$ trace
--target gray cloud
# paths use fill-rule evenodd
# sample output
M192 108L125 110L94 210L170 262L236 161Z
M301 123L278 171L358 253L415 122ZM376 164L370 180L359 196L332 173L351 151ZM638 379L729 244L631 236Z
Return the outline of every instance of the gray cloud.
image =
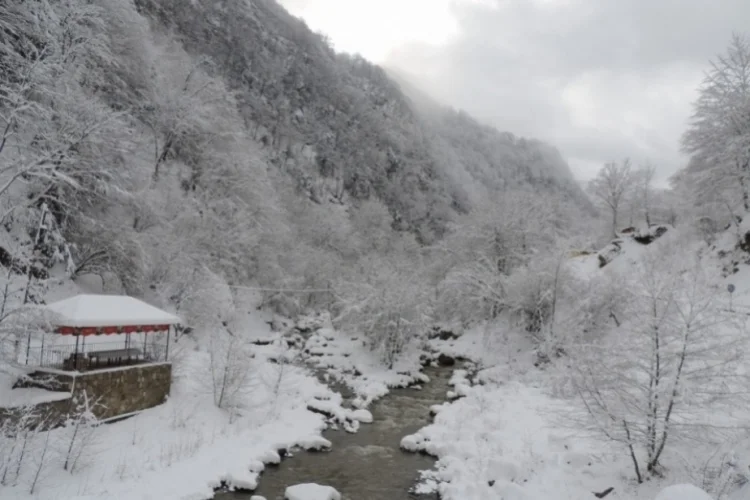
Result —
M576 174L583 178L591 177L602 163L629 156L636 162L648 159L658 164L662 182L686 160L679 154L679 138L689 119L690 106L709 60L724 50L733 31L747 30L750 25L750 0L486 0L482 3L458 2L452 8L460 27L460 35L442 47L414 44L401 47L391 53L385 64L410 75L414 82L439 100L461 108L503 130L547 140L560 149Z

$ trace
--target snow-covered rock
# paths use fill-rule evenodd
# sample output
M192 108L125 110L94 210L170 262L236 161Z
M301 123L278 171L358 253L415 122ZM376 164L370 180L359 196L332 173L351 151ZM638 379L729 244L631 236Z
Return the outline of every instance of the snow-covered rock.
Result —
M266 500L266 498L262 496L258 495L254 495L250 497L250 500Z
M664 489L656 496L655 500L713 500L710 495L703 490L691 484L679 484L670 486Z
M247 471L236 471L232 474L228 474L223 477L224 481L232 486L232 488L246 490L255 490L258 486L258 478L257 474Z
M430 414L432 415L436 415L444 408L444 404L440 403L442 404L438 404L432 405L430 407Z
M279 464L281 461L281 457L277 451L273 450L268 450L260 456L260 460L265 464Z
M308 401L307 406L308 410L313 412L322 414L341 422L346 421L346 412L340 405L340 401L332 401L328 400L324 401L315 399Z
M467 370L463 369L458 369L453 371L452 375L449 381L449 385L454 386L461 384L468 384L470 383L468 379L468 374Z
M622 240L615 240L598 252L597 256L599 263L599 267L604 267L622 253Z
M265 465L262 461L258 460L252 460L249 464L247 469L251 472L256 473L260 473L265 469Z
M418 434L414 434L403 437L400 443L400 447L404 450L412 452L416 452L422 449L423 441L424 441L423 437Z
M352 420L358 421L362 423L373 423L373 416L368 410L360 409L354 411L349 415Z
M470 392L471 391L471 387L466 384L462 383L457 385L456 384L454 394L455 392L456 397L463 397L467 396Z
M641 244L647 245L664 235L668 231L668 227L664 225L655 225L653 226L640 228L634 232L632 236L635 241Z
M320 485L313 483L306 483L287 487L285 491L285 500L341 500L341 494L332 487Z
M321 436L310 436L299 441L299 445L303 448L307 450L318 450L316 451L327 450L332 447L332 442Z

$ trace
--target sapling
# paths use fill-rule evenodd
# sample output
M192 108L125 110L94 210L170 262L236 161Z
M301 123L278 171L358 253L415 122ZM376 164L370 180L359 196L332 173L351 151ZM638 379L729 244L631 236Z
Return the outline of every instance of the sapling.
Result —
M72 432L70 441L67 450L63 467L64 470L75 471L85 450L91 446L98 423L98 421L92 409L98 404L89 400L87 392L83 390L83 399L78 405L72 419Z
M44 433L44 442L41 450L41 454L38 460L36 470L33 478L31 483L29 492L33 495L45 465L46 460L48 455L50 437L52 433L52 429L50 426Z

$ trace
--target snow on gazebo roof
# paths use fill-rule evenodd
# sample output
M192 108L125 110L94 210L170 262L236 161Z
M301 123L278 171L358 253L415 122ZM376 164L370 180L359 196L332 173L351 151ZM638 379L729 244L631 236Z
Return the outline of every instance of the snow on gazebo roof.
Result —
M46 309L54 313L57 317L51 321L55 326L80 328L93 327L115 327L157 325L173 325L178 324L182 321L178 317L130 296L81 294L73 297L55 302L47 305Z

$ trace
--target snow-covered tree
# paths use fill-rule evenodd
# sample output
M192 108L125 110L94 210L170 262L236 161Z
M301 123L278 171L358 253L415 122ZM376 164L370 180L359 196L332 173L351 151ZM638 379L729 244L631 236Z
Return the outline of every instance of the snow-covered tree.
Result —
M511 307L514 300L507 291L508 280L515 270L527 266L532 274L535 270L532 260L537 255L544 255L555 247L556 238L561 237L567 214L564 206L556 205L525 190L510 190L499 194L498 199L477 207L470 213L463 217L443 242L431 250L435 254L437 262L433 265L438 281L440 311L463 318L488 319Z
M611 162L604 165L599 171L596 177L590 181L587 188L589 193L597 200L605 205L610 212L612 221L611 226L611 233L612 237L617 237L618 221L618 217L628 194L633 186L631 163L629 159L626 159L620 163Z
M699 92L690 126L682 138L683 149L694 157L693 168L687 169L696 179L696 187L699 193L720 192L726 196L734 190L745 211L750 210L750 42L747 37L735 33L726 52L712 61Z
M111 146L111 133L118 115L96 99L92 99L82 91L89 65L109 55L102 31L101 10L87 2L68 0L61 2L26 2L11 0L0 5L0 69L5 76L0 82L0 195L8 212L46 200L51 204L70 204L67 192L104 189L114 175L110 165L100 160L100 151ZM21 181L29 187L9 202L11 188Z
M364 333L369 341L370 348L379 355L384 364L392 368L401 355L426 331L430 317L428 290L420 274L421 269L417 262L405 260L397 261L371 258L354 276L357 281L347 280L340 280L336 288L341 297L337 303L334 324L345 331Z
M661 249L651 249L639 264L627 292L625 311L618 319L619 326L610 329L608 335L600 341L581 343L574 351L575 371L574 384L582 405L582 419L577 421L600 438L620 443L629 455L639 482L644 480L646 474L658 473L663 452L674 443L687 439L698 440L723 439L740 428L743 424L730 418L720 423L713 420L710 415L722 408L727 416L746 404L746 380L741 365L747 345L743 319L728 311L717 289L716 277L698 258L686 251L680 251L679 242L670 242Z

